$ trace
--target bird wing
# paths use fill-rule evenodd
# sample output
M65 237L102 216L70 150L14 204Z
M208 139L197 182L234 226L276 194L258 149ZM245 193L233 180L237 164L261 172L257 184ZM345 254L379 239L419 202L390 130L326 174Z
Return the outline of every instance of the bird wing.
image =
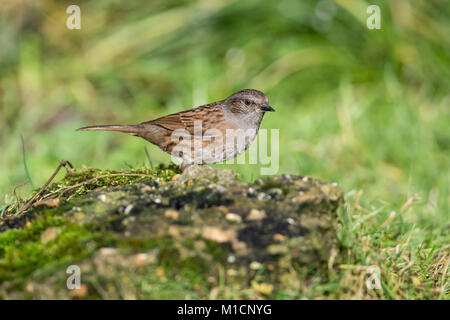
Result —
M219 101L215 103L209 104L192 109L169 115L150 121L149 123L160 126L167 130L172 131L179 129L184 129L188 130L190 134L194 134L196 127L201 128L203 134L207 129L216 128L218 123L224 122L224 115Z

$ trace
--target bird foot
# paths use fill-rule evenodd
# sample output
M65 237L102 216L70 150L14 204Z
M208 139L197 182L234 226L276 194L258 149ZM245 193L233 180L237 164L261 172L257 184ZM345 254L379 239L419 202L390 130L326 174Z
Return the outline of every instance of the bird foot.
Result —
M193 165L190 163L182 163L180 167L183 173L189 166Z

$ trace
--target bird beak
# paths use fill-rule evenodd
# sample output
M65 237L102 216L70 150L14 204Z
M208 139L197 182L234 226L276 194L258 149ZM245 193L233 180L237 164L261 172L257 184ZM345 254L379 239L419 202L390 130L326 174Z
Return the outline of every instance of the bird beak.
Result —
M274 110L270 105L267 104L265 104L261 106L260 109L265 112L275 112L275 108Z

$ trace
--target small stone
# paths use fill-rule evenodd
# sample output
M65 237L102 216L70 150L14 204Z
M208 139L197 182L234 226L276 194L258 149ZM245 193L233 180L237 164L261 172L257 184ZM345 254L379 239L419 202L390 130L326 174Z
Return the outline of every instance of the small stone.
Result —
M272 284L264 283L257 283L254 279L251 283L253 290L264 295L269 295L271 294L273 290L273 286Z
M41 241L45 243L54 240L60 234L60 230L58 228L54 227L49 227L42 233L41 237Z
M81 283L80 288L76 289L73 290L69 293L72 298L79 298L77 299L84 298L88 293L88 288L86 284L82 284Z
M165 277L165 272L163 268L161 267L157 267L156 272L157 276L161 278Z
M116 254L116 250L115 248L107 247L103 247L105 248L100 248L99 253L101 254L99 255L106 256L110 256Z
M238 274L237 270L233 269L227 269L227 275L231 277L236 276Z
M34 288L33 284L29 282L29 284L28 282L26 286L26 290L28 293L32 293L34 292Z
M249 267L251 268L249 269L255 270L259 270L262 266L262 264L260 262L254 261L252 262L251 262Z
M273 240L277 241L281 241L279 242L286 240L287 238L287 237L281 234L277 233L273 235Z
M227 262L230 263L234 263L236 261L236 257L233 255L231 255L227 257Z
M310 202L314 200L315 200L315 196L307 194L303 194L305 195L300 195L294 198L293 201L293 202L297 203L302 202Z
M267 252L268 252L273 255L283 255L288 253L288 248L285 246L276 244L272 244L267 247Z
M103 202L107 202L106 201L107 198L105 194L102 194L98 196L98 199Z
M233 213L227 213L226 216L226 220L231 221L229 222L240 223L242 222L242 219L240 215Z
M166 218L171 218L169 219L177 220L179 217L179 212L173 209L170 209L166 210L164 214Z
M265 211L261 211L256 209L251 209L251 210L247 218L249 220L260 220L266 217L266 215Z
M288 218L286 219L287 223L290 223L288 224L293 225L295 222L296 221L292 218Z
M142 266L146 260L147 258L147 254L143 253L139 254L137 254L136 257L136 263L138 266Z
M177 227L172 225L172 226L169 227L168 231L171 236L175 238L178 238L180 235L180 229Z
M129 205L125 208L124 213L126 215L130 214L130 213L134 207L135 206L131 204Z
M227 189L223 186L221 185L218 185L214 188L220 193L224 193Z
M267 198L267 195L265 193L261 192L260 191L257 195L257 199L259 200L263 200Z
M150 263L154 263L156 259L155 255L150 253L140 253L135 256L136 261L136 265L138 266L142 266Z
M232 230L223 230L217 227L205 227L202 232L202 236L203 238L215 241L221 243L227 242L232 240L236 233Z
M213 287L210 292L209 297L210 300L217 300L217 298L220 292L220 288L218 287Z

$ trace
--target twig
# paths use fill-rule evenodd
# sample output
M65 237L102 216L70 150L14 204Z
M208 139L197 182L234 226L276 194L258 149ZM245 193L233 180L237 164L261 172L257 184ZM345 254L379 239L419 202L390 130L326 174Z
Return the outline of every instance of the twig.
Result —
M19 205L20 201L19 197L17 193L17 189L22 187L23 186L27 184L28 183L23 183L23 184L16 186L13 191L16 201L17 205L18 203Z
M52 175L48 180L33 197L18 209L18 211L13 215L19 215L29 209L42 194L53 180L56 176L62 167L68 165L73 169L73 165L68 161L62 160ZM110 174L100 175L87 180L82 182L75 185L64 188L61 188L62 192L59 194L58 199L67 192L80 187L84 185L92 182L98 179L114 177L122 176L137 177L150 177L154 178L156 176L149 174L143 174L121 173L116 173L114 174Z
M31 206L34 202L44 191L50 183L51 183L62 167L64 167L68 165L72 168L74 167L73 166L70 162L65 160L61 160L60 163L57 168L54 172L53 174L48 180L41 188L32 198L19 208L15 215L19 215L31 207Z

